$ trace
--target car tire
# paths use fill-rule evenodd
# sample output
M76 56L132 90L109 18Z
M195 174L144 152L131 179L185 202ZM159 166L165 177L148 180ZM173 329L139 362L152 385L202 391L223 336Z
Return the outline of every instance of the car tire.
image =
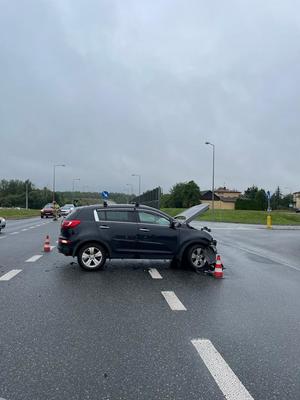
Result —
M43 214L42 216L41 214L41 218L44 218Z
M85 270L90 271L95 271L103 268L106 261L106 251L100 244L91 242L86 244L81 247L78 253L77 257L79 265Z
M191 246L187 249L186 256L186 262L188 266L189 267L193 269L197 272L207 270L208 266L208 264L204 253L204 249L203 245L199 244L196 244Z

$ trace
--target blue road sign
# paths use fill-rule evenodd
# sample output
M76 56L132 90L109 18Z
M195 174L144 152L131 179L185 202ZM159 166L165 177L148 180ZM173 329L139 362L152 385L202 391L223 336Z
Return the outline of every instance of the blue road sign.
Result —
M109 192L105 191L103 191L102 190L101 195L103 199L108 199L109 197Z

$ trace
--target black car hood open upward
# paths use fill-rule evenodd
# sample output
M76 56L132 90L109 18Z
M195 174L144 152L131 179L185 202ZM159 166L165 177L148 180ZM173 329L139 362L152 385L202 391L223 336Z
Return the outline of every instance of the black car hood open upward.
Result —
M174 218L178 220L182 223L188 223L195 219L197 216L201 215L209 209L209 204L200 204L190 208L175 216Z

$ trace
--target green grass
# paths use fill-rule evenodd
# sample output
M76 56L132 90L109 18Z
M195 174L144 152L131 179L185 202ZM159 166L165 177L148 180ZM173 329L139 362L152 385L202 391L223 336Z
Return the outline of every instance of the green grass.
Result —
M201 216L196 219L198 220L224 222L266 225L267 216L267 212L263 211L241 210L215 210L215 219L213 219L212 211L209 210ZM272 221L272 225L300 225L300 213L296 214L295 212L285 211L271 211ZM161 210L172 216L178 214L185 209L179 208L166 208Z
M21 219L33 217L38 216L40 216L40 210L27 209L29 210L23 209L5 208L0 208L0 216L5 218L6 219Z

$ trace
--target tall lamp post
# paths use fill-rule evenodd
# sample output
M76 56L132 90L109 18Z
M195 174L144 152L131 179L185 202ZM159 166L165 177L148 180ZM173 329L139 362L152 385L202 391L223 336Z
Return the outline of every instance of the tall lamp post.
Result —
M208 145L212 146L213 150L213 159L212 176L212 208L213 220L214 218L214 188L214 184L215 166L215 146L214 144L207 141L205 144Z
M74 202L74 195L75 185L75 181L80 181L80 178L73 178L72 183L72 202Z
M132 176L140 178L139 179L139 199L140 201L141 189L141 175L139 174L132 174Z
M54 165L53 166L53 203L55 200L55 179L56 171L56 167L65 167L65 164L56 164Z

